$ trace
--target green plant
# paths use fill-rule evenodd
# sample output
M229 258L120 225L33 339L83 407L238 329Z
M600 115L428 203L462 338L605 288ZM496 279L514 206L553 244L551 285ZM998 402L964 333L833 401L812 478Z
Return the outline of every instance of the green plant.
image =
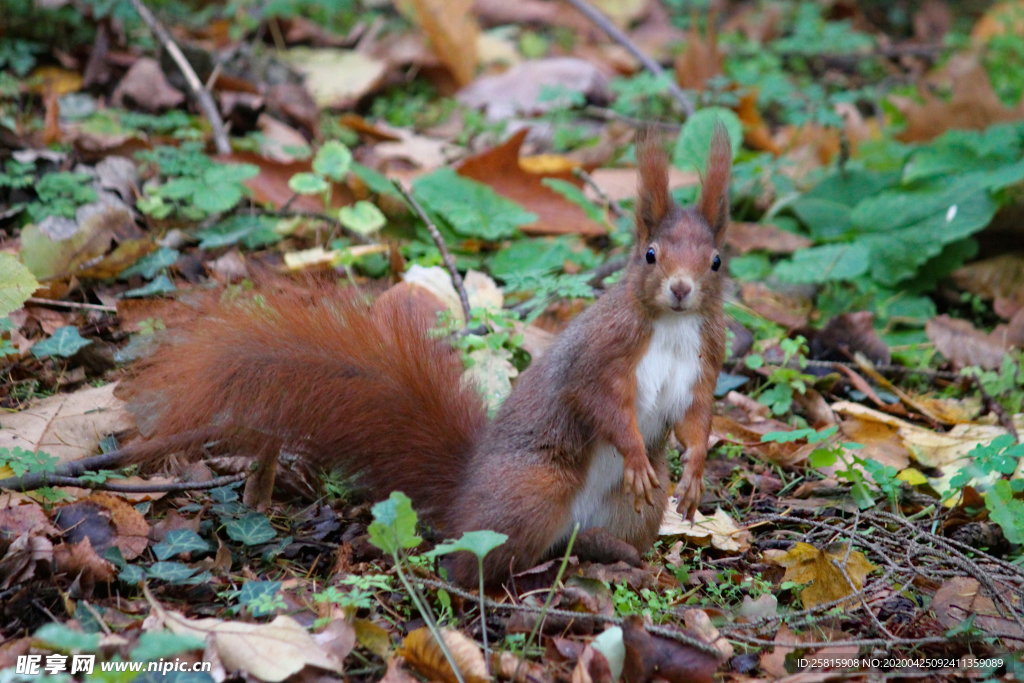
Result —
M59 458L53 456L43 451L32 452L20 447L0 448L0 470L6 467L10 469L14 477L22 477L27 474L48 473L55 473L56 467L60 462ZM49 502L54 502L65 498L66 494L51 487L41 487L32 492Z
M805 394L808 383L814 382L814 377L805 374L799 370L806 366L806 339L799 335L796 339L783 339L779 344L784 353L784 358L782 364L773 368L767 378L767 382L758 390L757 401L769 407L774 415L780 416L789 412L792 406L794 393ZM745 363L749 369L757 369L766 365L763 356L756 354L746 356ZM800 369L786 367L795 356Z
M33 222L38 222L49 216L74 218L76 209L83 205L97 200L97 193L91 186L92 177L87 173L54 172L43 175L33 186L38 198L24 207Z
M259 168L251 164L223 164L215 161L202 152L202 144L197 142L185 142L179 147L158 146L152 150L138 153L140 160L154 165L167 181L157 185L147 185L145 192L136 202L140 211L157 219L166 218L175 213L188 220L198 221L210 215L231 211L249 192L242 182L259 174Z
M973 378L980 383L986 394L1000 402L1011 413L1019 411L1024 403L1024 374L1021 370L1023 354L1010 352L1004 356L999 370L987 370L974 366L965 367L961 371L962 375Z
M349 575L341 578L338 584L349 587L347 591L343 591L334 586L329 587L323 591L314 594L314 600L318 603L327 602L338 605L347 610L369 609L373 607L377 592L385 592L393 590L391 577L384 575Z

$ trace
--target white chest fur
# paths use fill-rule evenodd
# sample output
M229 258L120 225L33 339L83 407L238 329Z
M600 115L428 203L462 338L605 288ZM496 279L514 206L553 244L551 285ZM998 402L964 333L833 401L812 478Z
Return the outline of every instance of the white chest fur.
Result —
M664 430L681 418L692 403L694 385L700 374L701 332L701 319L695 315L671 315L656 321L647 351L636 368L637 390L636 410L638 426L648 445L664 436ZM573 502L573 519L581 524L581 528L608 527L616 508L608 503L608 496L622 487L623 460L617 449L605 442L599 442L592 453L586 481Z

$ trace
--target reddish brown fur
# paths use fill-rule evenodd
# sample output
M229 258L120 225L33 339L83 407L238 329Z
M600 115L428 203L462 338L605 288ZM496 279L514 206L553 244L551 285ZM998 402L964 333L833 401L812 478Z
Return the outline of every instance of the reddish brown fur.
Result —
M166 438L212 424L242 452L275 453L280 446L304 453L321 465L360 473L375 498L400 489L412 498L415 507L449 535L486 528L507 534L510 540L486 557L485 577L492 584L536 563L564 543L573 525L573 501L583 488L596 443L612 443L651 489L622 490L607 502L607 531L644 552L653 544L667 500L667 470L664 453L667 431L647 444L636 423L636 370L650 342L655 320L668 314L660 287L681 272L695 282L689 314L702 316L701 369L692 406L674 428L690 455L681 486L686 510L694 509L699 498L715 380L724 350L719 274L709 268L727 221L729 163L720 132L716 132L699 207L683 210L672 203L667 188L667 160L653 136L642 140L638 150L641 175L637 221L638 240L621 281L570 324L550 350L523 373L493 422L486 424L481 400L460 382L460 359L441 341L428 337L429 315L403 312L399 297L385 297L371 310L326 291L316 308L292 294L268 295L264 306L228 305L211 310L183 339L144 362L129 390L156 437ZM456 555L452 568L455 580L472 586L476 579L476 558ZM651 502L634 511L635 493L645 493ZM652 247L658 251L658 265L646 263L645 254Z

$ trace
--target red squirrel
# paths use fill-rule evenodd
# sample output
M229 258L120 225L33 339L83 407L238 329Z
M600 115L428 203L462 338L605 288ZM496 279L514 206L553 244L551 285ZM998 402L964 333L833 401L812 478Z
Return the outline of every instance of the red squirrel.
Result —
M490 422L479 394L463 382L461 356L431 329L437 323L408 300L383 295L374 305L324 292L314 303L293 293L269 293L254 302L217 305L135 368L135 376L122 386L143 434L151 439L148 460L167 458L159 440L196 451L213 437L236 453L255 455L272 474L281 449L354 476L377 500L398 489L410 497L420 517L451 538L470 530L490 529L508 535L508 541L487 556L483 572L489 585L501 583L513 573L533 566L563 548L577 522L583 530L600 528L643 553L653 545L669 498L665 448L670 428L686 448L686 464L677 490L680 511L691 517L700 501L716 380L725 348L719 252L729 218L728 190L732 153L727 133L718 125L712 139L699 202L683 210L669 194L667 157L655 136L640 135L636 146L640 177L636 213L636 241L621 279L566 327L545 354L530 365ZM463 552L450 566L456 581L472 587L478 579L476 559Z

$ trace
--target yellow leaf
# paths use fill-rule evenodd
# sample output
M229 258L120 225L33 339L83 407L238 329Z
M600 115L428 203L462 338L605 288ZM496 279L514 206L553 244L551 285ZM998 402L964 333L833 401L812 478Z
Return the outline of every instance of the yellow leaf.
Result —
M914 468L907 468L898 473L897 479L904 481L913 486L916 486L925 484L929 481L926 476L918 470Z
M427 627L422 627L410 633L402 642L400 653L409 664L430 680L446 683L459 683L442 650ZM467 683L485 683L489 680L483 655L477 644L459 632L451 629L442 629L442 637Z
M51 90L58 96L79 91L82 85L82 76L78 72L55 66L42 66L33 70L30 76L30 80L39 80L31 89L34 94L44 94Z
M436 55L452 74L459 86L466 86L474 79L478 60L477 49L477 40L480 30L472 11L473 0L413 0L419 25L427 36Z
M802 590L800 596L804 608L809 609L821 604L829 603L843 598L862 588L864 578L875 568L860 551L850 551L848 557L846 544L833 544L822 551L809 544L798 543L784 555L773 560L776 564L788 568L782 580L803 584L812 584ZM837 565L841 565L846 557L846 577ZM844 609L854 602L848 601L839 605Z

